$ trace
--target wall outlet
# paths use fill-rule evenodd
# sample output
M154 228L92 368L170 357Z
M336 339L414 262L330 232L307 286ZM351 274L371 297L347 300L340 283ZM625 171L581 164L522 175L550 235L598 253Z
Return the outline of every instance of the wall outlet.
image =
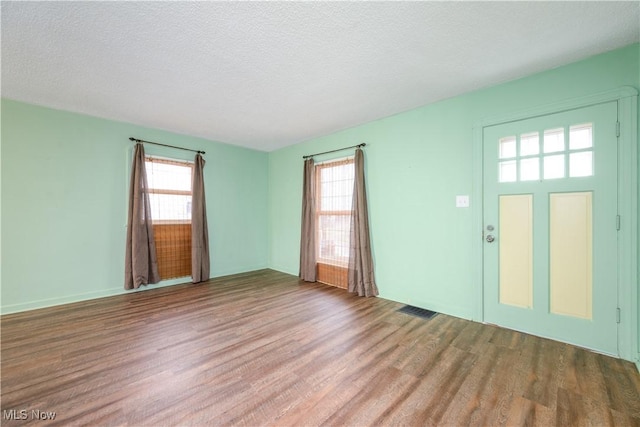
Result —
M459 195L457 196L456 197L456 207L461 208L465 208L469 207L469 203L470 203L468 195Z

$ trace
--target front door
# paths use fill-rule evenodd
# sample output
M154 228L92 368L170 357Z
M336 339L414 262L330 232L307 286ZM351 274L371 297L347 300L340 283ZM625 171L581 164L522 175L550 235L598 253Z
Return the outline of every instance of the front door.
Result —
M487 127L483 131L484 317L486 322L612 354L617 356L617 305L618 291L617 268L617 102L610 102L563 112Z

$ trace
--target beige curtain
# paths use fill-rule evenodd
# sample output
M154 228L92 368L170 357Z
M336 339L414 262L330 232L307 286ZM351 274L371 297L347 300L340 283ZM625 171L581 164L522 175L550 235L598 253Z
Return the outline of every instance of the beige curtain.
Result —
M204 185L203 170L205 162L201 155L197 154L195 158L194 170L192 184L192 222L191 226L192 232L192 282L196 283L209 280L210 276L210 265L209 250L208 231Z
M299 276L302 280L310 282L316 282L316 246L315 217L316 213L315 208L315 167L313 158L308 158L304 164L303 190L302 211L301 242L300 245L300 265Z
M131 173L127 230L125 266L125 289L133 289L145 284L156 283L160 281L151 215L146 172L145 167L145 157L143 145L139 143L135 146Z
M378 290L375 282L373 261L371 252L367 201L365 185L364 168L364 158L362 150L358 148L355 154L354 164L355 174L352 206L349 261L348 274L348 291L356 293L360 296L374 296L378 295Z

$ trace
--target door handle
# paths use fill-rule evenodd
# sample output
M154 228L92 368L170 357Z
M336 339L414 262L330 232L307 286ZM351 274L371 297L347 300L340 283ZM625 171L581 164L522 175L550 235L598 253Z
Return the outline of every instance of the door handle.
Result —
M496 238L492 235L490 234L486 236L486 240L488 243L492 243L495 239Z

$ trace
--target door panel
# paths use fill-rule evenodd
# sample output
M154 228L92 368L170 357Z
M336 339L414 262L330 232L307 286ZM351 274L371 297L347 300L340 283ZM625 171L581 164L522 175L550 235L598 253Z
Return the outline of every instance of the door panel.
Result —
M580 192L578 193L550 193L550 246L549 250L550 278L549 282L550 292L550 313L572 316L592 320L592 192Z
M502 236L499 247L499 271L500 303L527 308L531 308L533 304L533 256L532 252L533 246L532 195L500 195L499 200L499 227Z
M569 111L483 128L483 194L484 236L484 317L487 322L617 355L617 326L616 319L617 297L617 140L615 130L617 118L617 102L611 102Z

